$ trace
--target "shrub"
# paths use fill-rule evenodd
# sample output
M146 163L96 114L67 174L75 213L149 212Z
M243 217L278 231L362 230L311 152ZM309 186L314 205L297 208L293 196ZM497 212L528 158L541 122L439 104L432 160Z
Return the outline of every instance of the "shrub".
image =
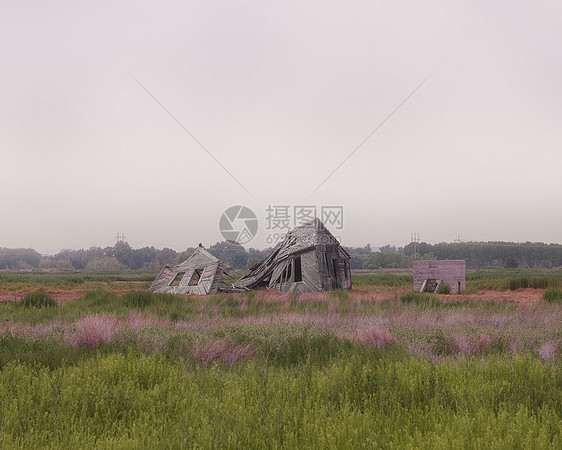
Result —
M405 303L426 304L430 304L436 299L430 294L422 292L418 292L412 291L413 292L408 292L400 296L400 300Z
M98 347L102 342L107 343L111 342L114 334L113 330L116 326L117 322L116 317L95 315L89 315L75 322L72 332L67 337L67 343L72 347L85 347L92 350Z
M409 286L413 283L413 279L412 275L403 275L384 273L383 274L377 273L376 274L352 273L352 286L397 286L404 287Z
M469 286L471 287L467 287L463 292L462 290L462 294L469 295L473 295L478 294L479 291L477 287L473 286ZM461 293L460 291L459 293Z
M558 280L553 279L545 276L539 276L533 277L522 276L506 280L505 284L507 289L512 290L533 288L534 289L544 289L557 284Z
M256 355L258 350L253 344L237 345L225 339L220 339L211 342L203 343L197 341L192 349L192 353L195 361L209 365L213 364L220 361L228 365L232 365L241 360L246 360Z
M38 308L49 307L56 307L57 303L55 299L53 299L51 295L43 291L35 291L37 292L28 293L20 300L19 305L25 307L34 307Z
M366 344L371 345L377 348L381 348L393 342L392 336L384 329L380 327L376 326L372 326L372 327L358 331L358 340Z
M482 333L471 338L469 338L466 334L460 333L454 333L449 337L448 344L449 350L453 353L458 353L463 354L468 357L481 353L490 345L490 338L486 333Z
M550 288L545 290L543 294L543 299L550 302L561 303L562 303L562 288Z
M123 296L124 302L127 306L131 307L142 308L154 304L154 294L146 291L131 291Z
M20 337L8 334L0 335L0 370L10 363L14 364L22 364L28 371L32 368L47 367L51 369L56 369L71 366L94 355L91 353L86 353L84 349L71 348L59 340L51 337L43 340Z
M99 289L87 291L84 296L79 299L80 302L83 303L82 307L97 307L106 305L112 301L115 301L117 297L113 293L103 289L97 288Z
M451 290L451 289L449 285L445 283L443 283L439 285L438 290L438 294L442 294L446 295L450 294Z

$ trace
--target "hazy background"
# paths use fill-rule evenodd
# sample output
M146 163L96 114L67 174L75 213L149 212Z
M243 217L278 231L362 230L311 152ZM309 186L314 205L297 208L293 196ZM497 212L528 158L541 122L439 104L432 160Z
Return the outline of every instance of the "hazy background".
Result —
M344 205L345 228L340 234L345 245L406 244L412 231L429 243L456 239L562 242L562 4L558 1L415 1L307 2L213 1L142 2L4 1L0 5L0 247L31 247L48 254L61 249L113 245L116 232L124 232L131 246L167 246L178 250L201 243L208 245L221 240L217 223L222 210L234 204L246 204L263 218L268 204ZM313 196L308 195L430 72L433 76ZM247 195L131 78L133 74L254 196ZM265 247L262 219L260 233L248 246Z

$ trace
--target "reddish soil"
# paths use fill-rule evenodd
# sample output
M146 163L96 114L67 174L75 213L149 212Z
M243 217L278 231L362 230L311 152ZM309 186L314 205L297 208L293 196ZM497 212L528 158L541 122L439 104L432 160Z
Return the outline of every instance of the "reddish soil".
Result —
M86 291L75 289L71 290L43 290L49 294L61 304L65 303L76 298L78 298L84 295ZM28 293L34 291L30 290L24 290L15 292L4 290L0 290L0 302L13 301L18 301Z
M471 299L507 301L530 302L534 302L539 301L542 297L544 289L520 289L513 291L500 291L490 290L480 291L476 294L465 294L450 296L451 298L462 299ZM446 297L448 296L441 296L441 298Z
M75 288L43 289L46 293L50 294L59 304L63 304L67 302L83 296L88 290L95 289L96 286L92 287ZM137 290L142 282L133 281L129 282L103 282L98 284L108 286L115 295L122 295L133 290ZM19 301L28 293L35 291L37 289L30 289L13 291L13 290L0 289L0 302L15 301Z
M480 300L513 301L525 303L536 302L540 300L544 291L543 289L519 289L514 291L498 291L490 290L480 291L475 294L445 295L439 295L440 299L444 301L467 300ZM377 294L376 296L379 300L402 294L411 290L407 288L380 286L374 287L364 286L360 286L353 289L352 293L360 298ZM83 296L88 290L95 289L96 286L83 286L82 288L54 289L44 289L61 304ZM111 282L99 283L99 285L107 286L115 295L122 295L133 290L137 290L143 282ZM11 290L0 290L0 302L14 301L18 301L33 289L13 291ZM281 298L285 295L271 292L270 291L269 296L273 295Z

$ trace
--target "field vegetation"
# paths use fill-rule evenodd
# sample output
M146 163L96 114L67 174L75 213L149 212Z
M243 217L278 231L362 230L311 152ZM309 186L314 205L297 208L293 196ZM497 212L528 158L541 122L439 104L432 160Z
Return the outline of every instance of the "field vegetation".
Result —
M0 310L0 444L1 448L167 447L390 448L562 448L562 305L558 272L498 271L490 273L470 273L467 282L472 294L455 295L411 293L411 276L385 273L353 273L354 290L317 294L282 294L265 291L195 297L147 293L143 279L122 280L119 274L73 283L65 276L21 275L0 277L2 290L21 289L33 292L47 286L58 290L85 291L76 299L52 303L45 292L26 294L21 301L5 301ZM112 283L126 283L126 293L112 288Z

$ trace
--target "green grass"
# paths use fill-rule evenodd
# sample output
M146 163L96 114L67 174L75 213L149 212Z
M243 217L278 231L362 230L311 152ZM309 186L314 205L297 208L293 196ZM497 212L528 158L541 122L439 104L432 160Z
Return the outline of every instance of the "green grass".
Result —
M79 287L85 284L98 284L110 282L131 281L149 283L154 280L155 274L135 272L99 273L88 272L66 273L28 273L0 272L0 286L9 289L50 289ZM544 288L562 286L562 270L504 269L467 270L467 289L493 289L504 290L524 288ZM414 283L411 275L387 273L359 272L352 272L352 283L354 287L369 286L409 287Z
M411 291L400 295L400 299L403 303L421 305L427 305L438 304L439 302L438 298L434 295L428 293L422 292Z
M109 354L124 351L115 346L105 346L99 347L97 351L93 352L84 348L73 348L66 345L54 337L43 340L35 339L28 339L20 338L8 335L2 335L0 338L0 368L12 364L24 365L38 369L47 369L52 370L64 367L74 366L79 362Z
M352 286L380 286L403 287L408 287L413 285L413 277L410 275L402 275L387 273L370 273L352 272L351 281L352 279Z
M543 270L521 269L490 269L492 270L472 271L467 271L466 278L467 288L499 290L511 290L532 288L537 289L545 289L551 287L562 286L562 270Z
M165 294L154 294L143 291L132 291L122 296L118 296L104 289L96 289L88 292L83 296L60 306L56 308L20 308L16 302L8 302L0 308L0 320L9 320L33 324L42 323L54 320L75 320L89 314L111 314L121 317L126 317L133 310L140 310L147 314L152 314L162 317L168 317L174 320L182 318L192 317L196 312L194 308L202 302L208 300L210 297L201 297L197 299L177 295Z
M545 291L543 295L543 299L549 302L562 304L562 288L550 288L546 290Z
M146 282L152 282L156 275L148 273L135 272L102 273L88 272L66 273L36 272L31 273L27 272L13 273L15 272L0 272L0 286L7 289L43 289L47 290L51 289L79 287L86 283L102 283L123 281Z
M437 294L447 295L450 294L451 290L451 288L448 284L444 283L443 283L439 285Z
M52 308L57 307L57 302L48 294L42 291L31 292L27 294L18 302L18 306L28 308Z
M167 294L156 294L139 290L118 296L104 289L96 289L88 292L83 296L54 308L20 307L18 302L7 302L0 307L0 321L7 320L32 324L46 323L54 320L73 321L90 314L113 315L120 318L126 318L134 309L146 315L153 315L174 321L198 318L238 318L260 316L274 316L287 313L305 314L318 313L333 313L344 316L353 316L359 314L384 315L394 311L422 312L428 309L448 311L453 309L472 311L501 312L512 312L515 307L513 303L508 301L501 302L483 299L473 300L468 299L458 300L453 296L447 301L440 301L438 296L432 294L409 291L398 296L398 303L392 301L392 297L383 302L373 301L368 298L357 299L352 291L336 290L328 296L311 296L304 299L297 293L283 295L264 291L233 294L220 294L205 296L186 296Z
M490 269L486 270L467 270L466 275L466 286L468 292L476 292L483 289L494 290L512 290L532 288L535 289L545 289L551 287L562 286L562 270L505 269ZM372 286L411 287L413 284L413 279L411 275L403 275L388 273L372 273L352 272L352 283L353 287Z
M545 301L527 303L446 297L414 292L387 295L386 290L335 291L327 295L278 294L265 291L192 297L134 291L121 296L100 288L56 308L22 307L10 301L0 307L0 448L15 448L533 448L562 448L562 343L560 287L545 290ZM478 282L506 286L506 280L522 277L546 277L554 286L557 272L534 274L504 271L482 276ZM411 281L402 275L358 274L363 285L411 287ZM386 335L391 339L380 348L372 343ZM95 338L108 331L110 338Z
M560 448L562 442L561 371L529 356L476 359L460 362L448 360L436 365L415 357L398 358L389 350L374 350L368 353L355 353L321 367L302 358L300 364L271 365L264 359L229 367L221 364L205 367L158 355L146 357L134 352L102 354L54 369L16 362L5 365L0 372L0 402L1 439L3 448L84 448L88 447L133 448L280 448Z

